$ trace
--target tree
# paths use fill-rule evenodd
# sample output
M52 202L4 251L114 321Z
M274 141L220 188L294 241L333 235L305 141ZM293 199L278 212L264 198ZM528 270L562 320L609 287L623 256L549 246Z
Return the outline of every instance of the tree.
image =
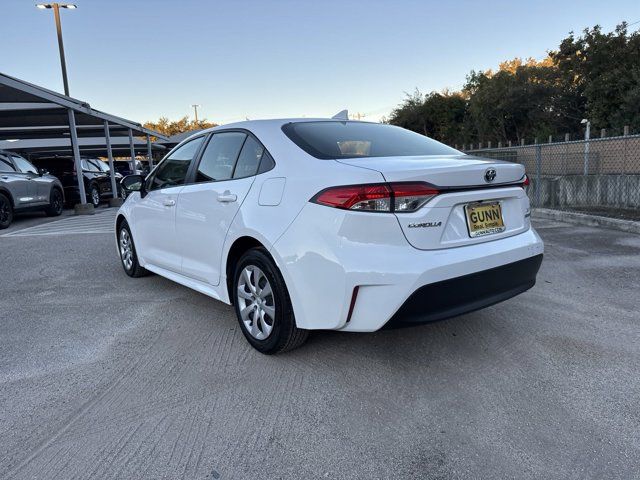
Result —
M387 122L396 125L415 131L447 143L454 143L463 136L463 120L465 115L466 105L465 100L460 92L451 93L447 91L439 93L433 92L425 96L416 89L413 94L407 94L403 104L393 110Z
M560 43L557 51L552 51L542 60L516 58L500 63L497 71L471 71L461 92L433 92L424 96L417 90L406 98L390 115L388 122L432 137L449 144L477 142L542 139L554 134L582 134L581 120L587 117L595 128L608 128L620 131L625 124L636 130L640 128L640 30L628 34L626 23L622 23L612 32L604 34L599 26L584 30L583 34L577 37L572 33Z
M167 136L171 136L180 133L209 128L217 126L215 123L209 122L205 119L199 120L197 123L189 120L188 116L184 116L176 121L171 121L165 117L160 117L157 122L153 122L149 121L144 123L144 127L158 132Z
M604 34L599 26L584 30L583 35L576 39L572 33L562 41L557 51L550 53L563 78L563 87L575 97L579 97L582 109L582 118L588 118L595 128L611 128L620 129L625 125L631 125L636 128L640 127L640 108L638 104L640 93L640 30L628 35L626 23L622 23L612 32Z

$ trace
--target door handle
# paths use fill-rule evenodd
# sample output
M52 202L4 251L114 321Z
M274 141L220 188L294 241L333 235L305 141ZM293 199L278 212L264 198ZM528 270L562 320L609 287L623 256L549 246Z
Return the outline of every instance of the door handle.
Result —
M170 207L175 206L175 200L171 199L167 199L163 201L164 206Z
M237 199L237 195L231 193L227 191L222 194L218 195L217 200L220 202L224 203L228 203L235 202Z
M0 178L2 178L4 180L8 180L9 178L8 176L4 175L3 174Z

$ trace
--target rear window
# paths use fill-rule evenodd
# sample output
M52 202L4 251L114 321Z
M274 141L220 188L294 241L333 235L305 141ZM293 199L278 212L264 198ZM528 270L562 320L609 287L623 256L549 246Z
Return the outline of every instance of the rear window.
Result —
M282 128L287 137L302 149L316 158L323 159L400 156L449 155L461 154L460 152L437 141L411 131L399 127L383 124L359 122L322 121L320 122L297 122L286 124Z

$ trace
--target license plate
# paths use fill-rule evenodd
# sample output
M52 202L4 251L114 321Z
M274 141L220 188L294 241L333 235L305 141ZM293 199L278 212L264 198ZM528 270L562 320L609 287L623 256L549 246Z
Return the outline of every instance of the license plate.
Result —
M495 234L502 232L506 229L502 217L501 206L499 202L483 203L469 204L465 206L465 210L469 235L472 238Z

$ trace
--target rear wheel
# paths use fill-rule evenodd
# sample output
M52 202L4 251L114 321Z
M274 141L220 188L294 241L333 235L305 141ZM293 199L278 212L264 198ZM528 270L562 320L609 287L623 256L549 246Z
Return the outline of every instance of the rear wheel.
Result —
M13 217L13 209L10 201L8 197L3 194L0 194L0 229L4 229L8 228L12 221Z
M62 193L56 188L54 188L51 193L50 198L50 202L49 206L45 209L45 213L49 216L57 216L61 215L63 208L63 200Z
M144 276L148 274L147 270L140 266L130 229L125 220L120 225L118 231L118 249L123 267L128 276L136 278Z
M263 248L251 249L242 256L235 269L233 285L234 300L236 314L244 335L252 346L262 353L267 354L273 354L293 349L303 344L308 336L308 331L297 328L289 295L283 278L277 267Z

